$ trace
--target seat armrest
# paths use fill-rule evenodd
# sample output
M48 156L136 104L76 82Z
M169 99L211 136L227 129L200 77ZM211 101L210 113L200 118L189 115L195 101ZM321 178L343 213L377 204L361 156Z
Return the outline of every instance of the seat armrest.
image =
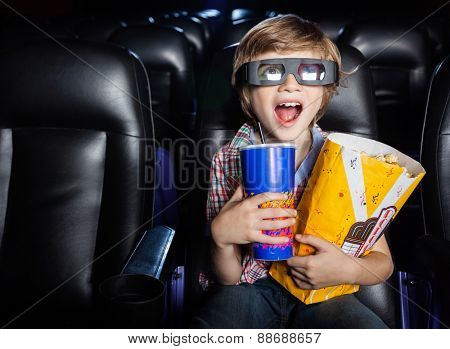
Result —
M413 254L416 263L414 272L427 279L437 281L440 283L450 284L449 269L450 271L450 261L448 257L450 254L450 242L430 235L424 235L416 240L414 245Z
M145 274L160 279L163 268L165 264L168 253L175 234L175 230L162 224L144 232L142 237L127 261L121 273L124 274Z
M405 328L447 328L450 321L450 302L448 296L448 291L450 288L450 261L448 257L450 254L450 242L430 235L423 235L415 240L411 251L410 251L413 261L408 267L407 273L403 273L406 284L402 283L405 286L403 290L403 308L407 310L404 314L404 317L411 326ZM413 306L409 305L411 298Z

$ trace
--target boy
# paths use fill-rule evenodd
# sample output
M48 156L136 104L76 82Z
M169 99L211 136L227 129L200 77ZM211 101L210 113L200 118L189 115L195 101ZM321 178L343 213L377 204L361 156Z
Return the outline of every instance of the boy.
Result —
M284 199L282 193L264 193L245 199L240 181L239 148L245 145L262 143L253 125L259 120L267 142L293 142L297 145L295 204L296 207L326 136L315 123L323 116L332 96L336 91L341 62L337 47L312 23L294 15L285 15L265 20L250 30L241 41L235 54L232 82L238 89L242 108L252 121L243 125L231 142L220 149L213 157L211 171L211 183L207 205L207 216L211 226L212 245L211 249L212 269L216 283L210 299L192 320L191 327L214 328L283 328L287 326L295 328L386 328L384 322L352 295L340 296L324 302L306 306L275 281L268 273L271 263L254 259L248 248L253 241L274 244L287 242L285 237L270 237L262 234L261 230L292 226L295 222L296 210L277 208L259 209L258 205L266 201ZM366 285L383 282L392 274L393 265L389 249L384 236L374 245L371 254L359 259L345 255L337 246L315 236L296 234L295 239L313 246L318 250L314 255L302 257L296 256L287 260L290 275L301 289L315 289L344 283ZM271 217L289 217L285 220L263 220ZM201 281L205 289L211 281L204 277Z

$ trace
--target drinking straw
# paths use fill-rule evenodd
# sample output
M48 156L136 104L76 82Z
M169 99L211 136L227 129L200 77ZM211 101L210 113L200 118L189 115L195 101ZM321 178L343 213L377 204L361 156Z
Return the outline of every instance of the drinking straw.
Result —
M257 122L258 128L258 129L262 145L263 144L265 144L265 140L262 129L260 122L259 121Z

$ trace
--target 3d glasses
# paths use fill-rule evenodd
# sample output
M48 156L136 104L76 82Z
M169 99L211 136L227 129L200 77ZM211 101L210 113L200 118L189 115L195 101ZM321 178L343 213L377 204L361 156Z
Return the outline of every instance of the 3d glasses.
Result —
M299 84L306 85L326 85L338 82L338 68L336 62L327 60L304 58L286 58L282 59L269 59L249 62L244 64L238 69L237 76L241 84L246 83L259 86L276 85L283 84L289 74L293 74Z

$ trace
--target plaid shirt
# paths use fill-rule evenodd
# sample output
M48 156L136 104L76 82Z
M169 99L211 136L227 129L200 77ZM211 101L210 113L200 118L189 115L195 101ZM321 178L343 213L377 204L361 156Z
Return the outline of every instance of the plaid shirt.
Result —
M239 148L250 144L254 144L254 132L253 127L246 122L238 131L232 141L220 148L214 155L212 159L210 178L210 187L207 200L207 223L210 229L210 224L214 217L218 215L220 210L231 197L241 182L241 172ZM321 148L328 134L320 129L316 123L312 129L313 142L310 150L304 160L299 167L295 175L295 207L297 206ZM271 265L270 261L255 260L248 249L243 248L242 269L242 273L238 284L245 282L249 283L253 283L260 278L266 276ZM212 278L204 273L200 273L199 281L202 288L207 289Z

